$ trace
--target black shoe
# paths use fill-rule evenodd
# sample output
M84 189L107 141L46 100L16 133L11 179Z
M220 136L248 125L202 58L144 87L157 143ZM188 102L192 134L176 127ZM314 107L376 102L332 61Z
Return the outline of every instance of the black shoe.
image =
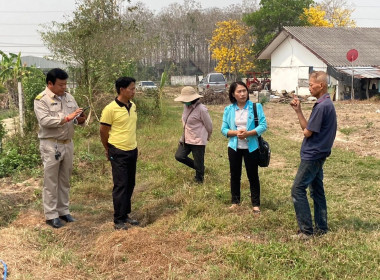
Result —
M194 178L194 182L198 184L203 184L203 178L195 177Z
M124 223L115 223L114 225L114 229L117 230L128 230L128 228L126 224Z
M125 221L125 222L135 226L139 225L139 221L135 220L136 219L132 219L128 217L127 217Z
M75 219L69 214L61 216L58 217L66 222L74 222L77 220Z
M63 226L63 224L61 222L59 218L53 218L55 219L46 220L46 224L47 224L54 228L59 228Z

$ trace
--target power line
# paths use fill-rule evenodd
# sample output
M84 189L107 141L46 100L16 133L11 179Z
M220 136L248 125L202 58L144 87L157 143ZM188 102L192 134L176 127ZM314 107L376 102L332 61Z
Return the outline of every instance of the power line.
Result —
M380 8L380 6L355 6L357 7L352 7L356 9L357 8Z
M26 54L43 55L51 55L51 53L43 52L36 52L20 51L16 51L2 50L3 52L8 53L16 53L21 52L22 55Z
M0 45L4 44L8 45L12 45L13 44L19 46L29 46L33 47L34 46L38 47L39 46L44 46L40 44L33 44L27 43L29 44L19 43L12 43L4 42L0 42Z
M380 20L380 18L359 18L353 17L354 20Z
M27 13L31 14L36 13L59 13L74 12L73 10L68 10L66 11L0 11L0 13L6 13L4 14L8 13L23 14Z
M32 46L16 45L6 45L4 46L0 45L1 48L5 47L8 48L45 48L45 46Z
M37 37L34 35L0 35L0 37L7 37L5 38L14 37L18 38L29 37Z
M23 23L25 24L21 23L0 23L0 26L36 26L44 24L49 24L52 22L48 22L44 23Z

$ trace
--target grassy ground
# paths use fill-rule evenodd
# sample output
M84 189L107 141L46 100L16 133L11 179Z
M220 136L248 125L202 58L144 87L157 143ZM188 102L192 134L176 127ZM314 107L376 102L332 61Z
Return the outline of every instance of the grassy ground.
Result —
M41 182L29 181L23 184L16 185L3 195L15 205L22 203L19 214L12 216L7 224L0 228L0 258L7 263L10 272L9 279L240 279L380 279L380 207L378 201L380 194L380 159L372 157L363 157L343 148L334 148L332 155L325 163L325 186L328 204L330 232L324 236L301 242L292 240L290 236L296 232L297 228L293 207L290 197L290 190L299 162L300 137L295 138L299 133L294 112L285 104L266 104L264 110L268 117L269 131L263 136L271 145L272 153L271 167L260 169L262 210L260 217L253 215L250 205L248 182L244 171L242 178L242 205L237 211L230 212L229 171L227 155L227 140L220 133L221 120L224 106L208 106L214 125L214 133L206 151L206 176L204 185L197 185L191 181L195 173L174 160L174 155L182 130L180 120L182 106L169 100L166 104L165 115L159 119L140 122L138 130L139 157L138 162L137 183L133 199L133 216L142 222L141 227L135 227L123 232L113 230L112 216L113 212L111 195L112 183L109 163L105 161L101 144L98 137L96 124L81 130L77 129L75 141L75 157L71 196L71 212L79 220L58 230L54 230L44 224L41 201ZM294 125L294 131L274 123L274 118L289 119ZM9 179L3 181L2 187L13 184ZM311 104L304 108L310 112ZM25 199L17 198L21 192ZM277 112L286 112L283 116Z

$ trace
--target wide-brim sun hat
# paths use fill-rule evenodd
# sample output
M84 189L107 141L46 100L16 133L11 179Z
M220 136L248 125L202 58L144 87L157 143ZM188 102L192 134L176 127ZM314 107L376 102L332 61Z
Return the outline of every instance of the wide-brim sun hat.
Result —
M185 102L190 102L196 99L203 97L204 96L199 95L194 88L190 86L185 86L181 91L181 95L178 97L174 99L174 101Z

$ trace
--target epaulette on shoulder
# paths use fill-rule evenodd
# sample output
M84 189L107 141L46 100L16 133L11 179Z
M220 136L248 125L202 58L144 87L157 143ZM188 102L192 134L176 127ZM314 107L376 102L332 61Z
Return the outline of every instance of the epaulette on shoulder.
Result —
M35 100L39 100L46 94L43 92L41 93L35 97Z

